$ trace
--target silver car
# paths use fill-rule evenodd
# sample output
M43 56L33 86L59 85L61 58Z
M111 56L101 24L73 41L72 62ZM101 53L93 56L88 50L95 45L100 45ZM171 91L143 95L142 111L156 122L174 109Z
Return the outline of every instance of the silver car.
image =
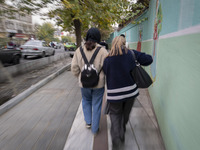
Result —
M22 54L23 57L26 58L28 57L26 56L38 56L43 57L53 55L55 54L55 49L49 46L45 41L37 40L30 40L20 47Z

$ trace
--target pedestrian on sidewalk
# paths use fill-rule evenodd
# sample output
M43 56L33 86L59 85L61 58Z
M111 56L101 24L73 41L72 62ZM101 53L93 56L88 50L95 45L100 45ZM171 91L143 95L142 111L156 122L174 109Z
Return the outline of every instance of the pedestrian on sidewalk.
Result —
M105 59L103 67L103 70L106 76L107 94L107 101L109 104L109 114L111 121L111 134L112 140L113 150L120 149L121 145L122 147L125 140L126 123L127 124L132 107L134 103L135 99L139 94L137 86L131 75L131 71L136 67L135 61L131 52L132 51L125 47L126 41L124 36L116 36L112 42L111 50L110 51L107 58ZM140 64L146 66L151 64L153 60L151 56L144 53L139 52L135 50L133 50L137 59Z
M99 125L101 113L102 102L104 93L105 77L104 73L102 70L103 64L105 57L107 57L108 53L106 49L102 46L98 44L101 40L101 36L100 31L96 28L90 28L87 33L86 37L86 41L84 45L80 47L76 50L72 60L71 66L71 70L74 75L79 78L79 84L81 88L82 100L82 105L84 117L86 123L86 127L89 128L91 127L92 132L95 136L98 133L99 129ZM81 71L84 69L85 65L80 49L82 49L88 61L89 61L97 48L97 47L101 47L94 60L93 64L99 74L99 79L98 84L94 87L91 88L87 88L83 87L83 85L81 81Z

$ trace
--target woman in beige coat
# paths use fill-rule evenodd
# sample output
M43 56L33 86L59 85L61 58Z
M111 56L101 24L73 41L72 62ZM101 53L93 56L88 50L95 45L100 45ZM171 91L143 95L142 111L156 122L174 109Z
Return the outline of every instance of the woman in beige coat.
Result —
M100 71L98 84L94 87L90 88L85 88L83 87L80 79L81 77L81 71L85 64L82 55L80 51L80 47L76 50L72 60L71 69L72 73L79 79L79 84L81 88L82 100L82 104L85 122L86 122L86 127L88 128L92 127L91 128L93 134L97 134L99 130L99 124L100 120L102 103L104 91L105 79L104 73L102 70L103 63L105 58L108 54L107 50L105 48L98 44L101 40L101 36L99 30L96 28L90 28L87 33L86 40L86 42L82 48L85 54L88 61L90 60L94 52L97 48L97 47L101 47L95 59L94 60L94 66L96 69L98 73Z

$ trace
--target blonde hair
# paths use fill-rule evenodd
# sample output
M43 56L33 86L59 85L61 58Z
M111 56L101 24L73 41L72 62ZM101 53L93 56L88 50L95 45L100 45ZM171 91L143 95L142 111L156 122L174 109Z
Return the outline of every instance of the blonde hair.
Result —
M124 49L126 54L128 52L128 48L127 50L125 43L126 45L126 41L124 37L122 36L118 36L114 38L112 42L112 46L110 52L109 51L109 56L122 55L123 55L122 49Z

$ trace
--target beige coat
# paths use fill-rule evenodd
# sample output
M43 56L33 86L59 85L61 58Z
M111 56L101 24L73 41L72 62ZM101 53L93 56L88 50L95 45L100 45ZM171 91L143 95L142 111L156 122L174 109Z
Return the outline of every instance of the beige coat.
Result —
M100 70L103 66L104 59L108 56L108 53L106 49L102 46L98 44L94 47L96 48L91 51L87 51L84 45L83 48L83 49L88 61L90 60L94 52L99 45L101 48L98 53L93 63L98 72L100 71ZM77 77L78 77L79 81L79 86L82 87L82 84L80 80L81 72L81 70L84 65L85 64L83 59L79 47L75 52L72 61L71 66L71 70L73 74ZM104 87L105 83L105 76L102 69L99 78L99 82L97 86L93 88L100 88Z

